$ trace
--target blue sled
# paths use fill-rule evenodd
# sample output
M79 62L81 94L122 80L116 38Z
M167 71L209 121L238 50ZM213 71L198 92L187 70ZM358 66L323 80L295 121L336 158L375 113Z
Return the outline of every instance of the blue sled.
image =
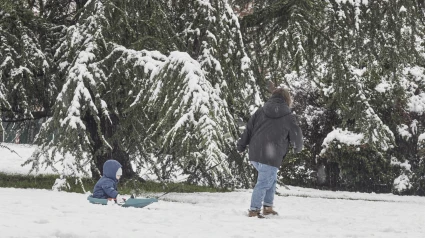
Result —
M131 207L142 208L151 204L155 202L158 202L158 199L154 198L128 198L124 204L119 204L123 207ZM87 199L90 203L94 204L98 204L107 205L108 201L108 199L103 199L93 198L91 194Z

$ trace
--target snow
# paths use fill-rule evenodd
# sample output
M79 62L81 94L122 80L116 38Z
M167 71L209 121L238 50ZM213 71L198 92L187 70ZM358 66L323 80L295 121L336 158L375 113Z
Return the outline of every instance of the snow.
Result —
M304 113L304 117L306 121L309 126L313 126L313 123L325 114L324 110L322 108L318 108L310 105L307 105L305 110Z
M408 139L412 137L412 134L408 131L409 127L407 125L403 124L402 124L398 126L397 127L398 133L403 137Z
M413 134L417 134L418 130L418 123L419 123L415 118L413 121L412 119L411 127L410 125Z
M340 4L344 4L349 3L349 4L359 6L360 4L367 5L368 5L368 2L370 1L366 0L336 0L336 3Z
M407 175L403 174L402 174L394 180L394 187L397 191L401 192L407 189L411 188L412 184L411 186L409 178Z
M391 165L397 165L405 169L406 171L410 171L411 173L411 166L407 160L406 161L402 163L399 161L394 157L391 160Z
M392 90L392 85L388 82L384 80L382 80L381 83L378 84L375 88L375 90L381 93L384 93L390 90L391 88Z
M418 139L418 143L422 141L425 141L425 133L423 133L419 135Z
M359 77L362 77L364 73L365 73L367 69L365 68L360 69L352 67L351 66L351 70L353 74L354 75L355 75Z
M55 181L55 182L52 188L53 191L61 191L62 189L66 189L68 188L69 190L70 186L68 182L67 182L66 178L57 178Z
M60 71L62 71L70 64L67 62L61 62L60 64L59 62L59 67Z
M422 115L425 110L425 93L420 93L419 95L415 95L411 97L408 103L408 110L411 112L415 112L419 114L420 115Z
M21 166L32 154L36 148L35 146L22 144L23 145L13 144L7 144L3 143L1 144L8 147L16 153L14 153L5 148L0 147L0 172L11 174L27 174L31 168L31 165ZM55 174L51 168L46 169L40 169L40 174ZM32 173L33 175L36 173Z
M335 90L334 88L333 85L328 86L330 87L326 87L325 85L321 85L324 86L322 90L323 92L326 97L330 97L333 92L334 94Z
M281 215L267 219L250 218L246 216L252 189L245 189L227 193L170 193L160 198L159 202L152 204L145 208L124 208L114 205L105 206L90 204L86 199L88 194L69 193L47 190L4 188L0 188L0 196L5 199L0 205L0 223L1 237L60 237L64 238L101 237L215 237L341 237L402 237L417 238L425 236L425 197L399 196L388 194L374 194L324 191L290 186L284 187L278 186L275 198L275 208ZM33 152L34 146L6 144L18 153L22 158L4 148L0 149L0 171L10 173L24 173L29 171L29 167L19 167L23 160ZM58 178L56 185L66 186L65 181ZM162 194L144 194L148 196L158 196Z
M327 135L322 144L323 148L324 146L326 148L321 151L322 154L325 153L327 147L335 140L341 143L348 145L360 145L363 139L364 139L364 135L362 133L358 134L350 131L339 128L336 128L331 132Z
M241 69L242 71L247 70L248 70L251 64L250 58L248 56L244 56L241 60Z
M11 64L11 66L14 62L14 60L9 56L7 56L4 60L0 66L0 68L4 68L9 64Z
M412 67L407 67L403 69L403 73L405 77L401 82L407 93L408 97L407 109L408 111L417 113L421 116L425 110L425 93L422 92L418 94L414 93L417 89L421 88L425 81L425 73L424 75L425 69L418 66Z
M268 219L248 218L246 212L252 190L240 190L228 193L205 193L183 194L170 193L161 198L159 202L142 209L134 208L123 208L113 205L104 206L90 204L86 199L87 195L83 194L27 189L0 188L0 195L8 201L0 204L1 215L0 220L0 228L4 237L157 237L304 237L423 237L425 233L424 223L425 199L416 197L403 197L387 195L348 193L311 190L293 187L289 190L279 187L278 191L285 195L275 197L275 209L280 212L279 216ZM375 199L378 201L366 201Z
M39 147L32 145L20 144L16 144L2 143L2 145L8 147L9 149L4 148L0 146L0 172L10 174L19 174L23 175L28 174L31 169L32 164L21 166L34 152ZM55 168L42 166L41 164L38 172L34 171L30 173L31 175L42 174L55 174L80 176L84 177L84 174L76 171L74 164L75 158L68 153L63 158L58 152L55 156L59 159L52 165ZM90 171L90 164L83 167L86 171ZM44 157L39 160L40 164L44 163L45 158Z

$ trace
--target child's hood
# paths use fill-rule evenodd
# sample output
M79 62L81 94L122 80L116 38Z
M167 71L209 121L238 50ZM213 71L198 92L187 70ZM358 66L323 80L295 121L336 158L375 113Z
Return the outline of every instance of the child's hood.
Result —
M104 163L103 168L103 176L116 180L116 174L119 168L123 167L122 166L118 161L114 160L108 160Z

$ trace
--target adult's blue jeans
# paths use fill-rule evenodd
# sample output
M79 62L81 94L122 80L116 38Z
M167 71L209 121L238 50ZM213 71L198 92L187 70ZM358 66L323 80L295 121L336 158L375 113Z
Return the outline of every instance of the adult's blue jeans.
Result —
M262 205L269 206L273 206L274 194L275 194L278 168L266 164L258 163L260 162L251 161L251 164L255 167L258 172L258 178L252 194L250 210L257 210L261 209Z

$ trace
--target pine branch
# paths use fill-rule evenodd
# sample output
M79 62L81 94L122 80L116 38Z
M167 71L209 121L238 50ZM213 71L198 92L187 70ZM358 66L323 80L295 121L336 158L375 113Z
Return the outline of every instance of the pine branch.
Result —
M282 0L267 7L262 9L257 12L254 11L253 13L245 16L240 20L241 22L241 28L247 28L259 26L262 24L283 16L289 16L290 10L292 6L296 4L296 1L290 0Z
M12 153L16 154L18 157L22 158L17 152L12 149L10 149L10 148L6 146L1 143L0 144L0 148L4 148L8 150Z
M8 119L3 119L0 121L5 122L19 122L30 121L37 120L42 118L51 117L52 115L52 113L47 111L38 111L36 112L31 112L32 117L28 118L24 118ZM9 112L11 111L5 110Z

